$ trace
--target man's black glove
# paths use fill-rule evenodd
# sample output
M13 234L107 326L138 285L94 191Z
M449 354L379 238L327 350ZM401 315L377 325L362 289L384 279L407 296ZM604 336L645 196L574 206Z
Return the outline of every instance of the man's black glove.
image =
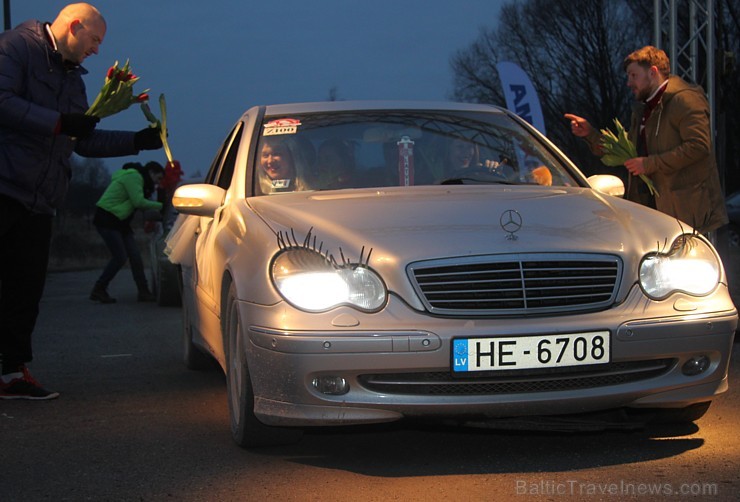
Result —
M60 125L59 129L60 133L71 137L84 138L91 134L100 120L100 118L79 113L71 113L67 114L61 114L60 121Z
M159 128L153 127L148 127L135 133L134 140L135 148L139 150L154 150L162 148L163 144L160 136L160 132Z

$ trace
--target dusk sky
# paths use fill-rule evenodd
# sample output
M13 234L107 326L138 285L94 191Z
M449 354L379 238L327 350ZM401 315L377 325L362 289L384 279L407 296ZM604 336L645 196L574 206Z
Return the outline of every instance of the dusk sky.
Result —
M206 2L190 0L98 0L92 2L107 19L108 31L99 54L85 60L88 99L91 103L102 84L108 67L117 60L122 64L129 58L134 73L141 77L134 91L150 90L153 111L159 116L157 97L164 92L168 107L169 137L174 156L180 160L187 175L206 172L219 145L241 114L252 105L327 100L333 87L340 99L392 99L449 100L453 79L449 61L458 50L467 48L478 37L481 27L495 27L503 0L282 0L275 2L257 2L242 0L213 0ZM28 19L51 21L69 0L11 0L11 22L13 26ZM104 119L98 127L106 129L139 130L148 124L137 105L118 115ZM138 156L104 160L111 171L130 160L166 162L162 150Z

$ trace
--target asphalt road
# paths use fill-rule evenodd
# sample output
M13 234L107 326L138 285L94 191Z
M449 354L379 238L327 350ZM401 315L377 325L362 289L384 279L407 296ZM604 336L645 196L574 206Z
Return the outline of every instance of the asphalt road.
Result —
M229 432L224 378L219 371L190 372L180 363L180 310L136 302L135 289L127 270L121 272L109 291L119 302L113 305L92 304L86 297L98 272L55 273L49 279L35 338L36 357L31 370L44 385L61 393L60 399L46 402L0 401L0 502L114 500L229 501L233 500L360 501L391 500L413 501L522 500L736 500L740 499L740 344L735 343L730 389L696 425L684 427L651 427L634 432L569 433L528 433L405 424L349 429L339 428L308 432L298 445L246 451L233 444Z

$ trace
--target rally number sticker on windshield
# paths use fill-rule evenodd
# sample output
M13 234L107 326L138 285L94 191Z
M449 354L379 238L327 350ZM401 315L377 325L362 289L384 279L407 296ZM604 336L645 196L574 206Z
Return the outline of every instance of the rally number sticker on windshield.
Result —
M279 119L270 121L264 124L264 130L263 135L266 136L280 135L295 134L301 123L298 119L293 119L288 118L284 119Z

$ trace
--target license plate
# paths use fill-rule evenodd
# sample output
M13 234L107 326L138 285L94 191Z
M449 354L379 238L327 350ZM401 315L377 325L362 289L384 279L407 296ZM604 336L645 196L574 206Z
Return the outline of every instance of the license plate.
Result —
M472 338L454 339L452 349L452 368L454 373L563 367L602 364L610 362L610 337L608 331L551 335L515 336L502 336L483 338Z

